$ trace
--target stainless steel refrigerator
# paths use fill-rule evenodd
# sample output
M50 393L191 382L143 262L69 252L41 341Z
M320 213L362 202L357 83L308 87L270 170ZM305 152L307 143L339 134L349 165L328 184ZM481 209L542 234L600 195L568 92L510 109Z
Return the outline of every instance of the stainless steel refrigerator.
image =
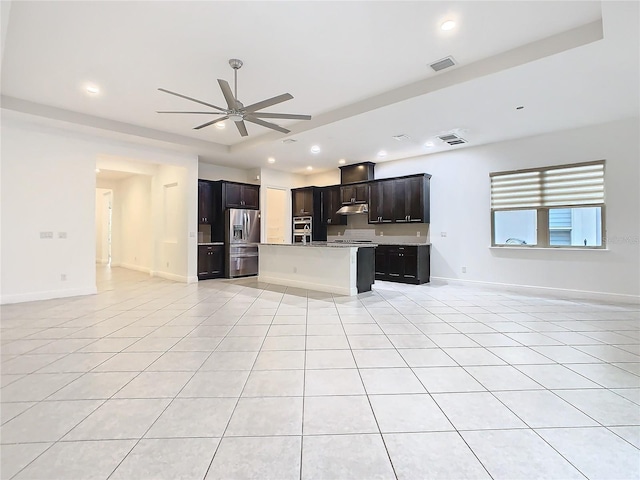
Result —
M225 272L227 278L254 275L258 275L258 245L260 242L260 212L257 210L241 209L228 209L225 214L225 241L226 261Z

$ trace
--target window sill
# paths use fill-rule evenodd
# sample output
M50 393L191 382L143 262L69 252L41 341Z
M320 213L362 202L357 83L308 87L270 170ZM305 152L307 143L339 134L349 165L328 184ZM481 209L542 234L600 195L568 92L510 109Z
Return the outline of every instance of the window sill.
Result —
M611 251L607 248L593 247L546 247L524 246L489 246L490 249L501 250L518 250L527 251L531 250L552 251L601 251L599 252Z

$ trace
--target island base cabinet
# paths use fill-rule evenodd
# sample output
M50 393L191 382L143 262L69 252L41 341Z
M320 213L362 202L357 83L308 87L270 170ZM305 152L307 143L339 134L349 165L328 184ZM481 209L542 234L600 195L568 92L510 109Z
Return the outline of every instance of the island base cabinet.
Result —
M373 248L359 248L357 254L357 261L356 284L358 293L371 291L371 287L375 280L374 266L375 262L375 253Z
M224 246L212 245L198 245L198 279L200 280L224 277L224 261L225 253Z
M418 246L402 246L380 245L375 248L375 279L378 280L417 284L421 284L429 282L430 272L430 245Z

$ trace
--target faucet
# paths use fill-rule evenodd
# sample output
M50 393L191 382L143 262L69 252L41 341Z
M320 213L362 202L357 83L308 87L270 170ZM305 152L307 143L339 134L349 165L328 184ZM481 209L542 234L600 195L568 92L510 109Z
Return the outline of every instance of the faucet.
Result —
M303 229L304 231L302 241L303 245L306 245L307 241L307 235L309 235L309 240L311 243L310 232L310 226L307 224L306 224Z

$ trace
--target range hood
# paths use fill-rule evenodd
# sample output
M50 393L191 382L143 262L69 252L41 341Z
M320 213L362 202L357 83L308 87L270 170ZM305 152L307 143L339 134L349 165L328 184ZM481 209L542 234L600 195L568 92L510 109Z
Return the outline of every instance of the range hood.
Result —
M344 205L335 213L345 215L352 215L364 213L368 213L368 204L352 204L348 205Z

